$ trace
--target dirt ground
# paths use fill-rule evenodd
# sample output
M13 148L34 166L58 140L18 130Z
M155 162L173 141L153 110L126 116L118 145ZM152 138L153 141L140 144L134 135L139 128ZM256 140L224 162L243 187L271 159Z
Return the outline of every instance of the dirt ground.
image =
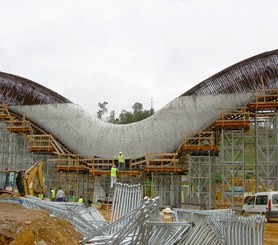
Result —
M4 245L8 244L15 245L35 245L33 244L41 245L45 245L60 244L58 245L78 244L82 237L75 229L71 224L64 220L59 219L54 217L50 217L46 212L38 210L29 210L19 204L13 203L0 203L0 245Z
M272 245L277 244L278 238L278 219L277 218L270 220L270 222L269 223L265 223L264 230L264 245Z
M71 224L63 220L49 216L46 212L38 210L28 210L19 204L13 203L0 203L0 245L6 245L10 244L13 245L51 245L55 244L64 245L72 244L73 245L78 244L82 237L74 228ZM265 224L264 229L264 245L272 245L277 244L278 236L278 218ZM108 222L110 215L110 210L100 210L100 211ZM170 221L171 219L169 215L164 215L166 216L161 218L166 221Z

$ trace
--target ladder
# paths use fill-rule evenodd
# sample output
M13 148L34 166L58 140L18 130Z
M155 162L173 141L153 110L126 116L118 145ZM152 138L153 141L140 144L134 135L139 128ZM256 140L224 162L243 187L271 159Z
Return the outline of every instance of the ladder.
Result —
M112 210L112 208L113 204L114 200L115 186L116 182L113 187L110 186L108 195L107 197L106 210ZM112 204L112 205L110 205L110 201Z

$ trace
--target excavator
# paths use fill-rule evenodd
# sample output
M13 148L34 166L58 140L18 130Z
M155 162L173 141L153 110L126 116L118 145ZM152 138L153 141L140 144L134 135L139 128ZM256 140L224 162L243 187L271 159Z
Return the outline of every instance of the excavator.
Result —
M43 181L43 176L42 172L43 164L42 159L35 163L35 164L25 171L0 171L0 197L7 196L11 196L15 197L17 196L34 195L46 192L45 191Z

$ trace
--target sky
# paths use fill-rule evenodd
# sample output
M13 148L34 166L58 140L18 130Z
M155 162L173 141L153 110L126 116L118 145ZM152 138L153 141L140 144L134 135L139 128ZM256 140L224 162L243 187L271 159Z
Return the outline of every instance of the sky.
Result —
M137 102L142 103L145 110L152 107L157 111L194 86L220 71L236 63L258 54L278 48L278 0L133 0L35 0L0 0L0 71L20 76L36 82L60 94L95 115L99 108L97 103L106 101L109 112L115 110L117 114L123 110L132 111L132 105Z

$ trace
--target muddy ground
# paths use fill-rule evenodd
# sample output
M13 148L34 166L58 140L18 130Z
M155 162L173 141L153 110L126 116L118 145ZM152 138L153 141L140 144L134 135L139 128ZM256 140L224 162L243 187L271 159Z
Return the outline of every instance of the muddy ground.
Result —
M9 244L14 245L29 245L33 244L42 245L50 245L54 244L65 245L71 244L73 245L78 244L82 237L71 224L66 221L54 217L50 217L46 212L38 210L28 210L19 204L13 203L0 203L0 245L5 245ZM278 236L278 218L265 224L264 229L264 245L272 245L277 244ZM110 215L110 211L104 210L100 210L106 220L109 220ZM165 215L164 220L169 222L171 216Z

